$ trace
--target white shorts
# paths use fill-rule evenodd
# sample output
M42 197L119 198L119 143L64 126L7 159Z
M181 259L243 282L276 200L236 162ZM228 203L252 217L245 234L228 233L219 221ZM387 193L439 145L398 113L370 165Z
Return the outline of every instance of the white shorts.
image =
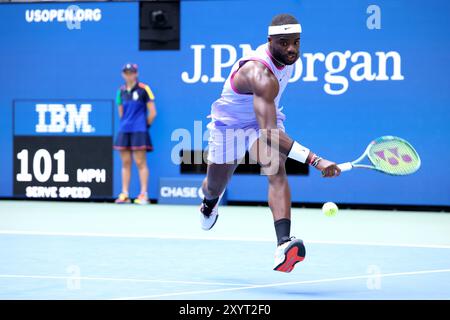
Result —
M218 128L211 124L209 127L208 154L207 161L217 164L234 163L243 158L246 152L251 148L255 141L259 138L260 134L259 126L256 125L243 128L228 128L224 127ZM277 124L278 128L284 131L283 121L279 120Z

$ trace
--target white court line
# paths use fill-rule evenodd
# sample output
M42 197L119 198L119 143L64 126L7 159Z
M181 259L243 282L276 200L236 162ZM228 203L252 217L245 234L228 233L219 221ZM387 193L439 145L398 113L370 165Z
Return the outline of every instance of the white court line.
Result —
M206 290L190 291L171 293L152 295L129 297L124 297L112 299L113 300L127 300L150 299L188 295L206 294L211 293L229 292L261 288L265 288L296 285L334 282L350 280L362 279L366 279L376 277L390 277L414 275L440 273L450 272L450 269L439 269L437 270L430 270L407 272L396 273L376 274L342 277L338 278L332 278L315 280L311 280L292 282L288 282L276 283L260 285L255 285L238 287L222 289L214 289Z
M228 286L242 286L247 284L239 283L229 283L211 282L187 281L171 280L149 279L122 278L98 277L86 277L64 276L54 276L32 275L28 275L0 274L0 278L11 278L15 279L19 278L30 279L40 279L63 280L69 280L106 281L131 282L150 283L165 283L188 284L209 285Z
M57 236L80 237L101 237L124 238L149 239L161 239L184 240L201 240L224 241L260 242L274 242L272 238L252 238L209 236L189 236L167 235L130 234L122 233L96 233L60 232L25 231L19 230L0 230L0 235L24 235L47 236ZM395 243L373 242L345 241L309 240L305 240L304 243L321 244L348 245L373 246L406 247L419 248L450 249L450 245L429 244L407 243Z

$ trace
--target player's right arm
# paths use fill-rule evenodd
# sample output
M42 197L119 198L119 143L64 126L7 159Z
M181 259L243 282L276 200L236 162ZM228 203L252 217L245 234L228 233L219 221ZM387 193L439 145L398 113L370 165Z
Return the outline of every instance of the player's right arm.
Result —
M119 89L116 94L116 104L118 108L119 119L120 118L122 118L123 114L123 108L121 94L121 89Z
M263 65L257 62L250 62L242 67L246 72L239 72L242 76L239 80L235 78L235 84L241 92L251 92L253 95L254 109L259 126L262 130L261 134L265 136L265 141L281 153L296 160L306 163L311 163L315 154L308 149L304 157L298 149L304 148L288 136L283 130L279 130L277 124L277 117L275 99L278 94L279 88L278 82L274 75ZM335 163L322 158L317 163L316 168L321 171L324 177L331 177L340 175L340 170ZM274 146L274 142L279 144Z

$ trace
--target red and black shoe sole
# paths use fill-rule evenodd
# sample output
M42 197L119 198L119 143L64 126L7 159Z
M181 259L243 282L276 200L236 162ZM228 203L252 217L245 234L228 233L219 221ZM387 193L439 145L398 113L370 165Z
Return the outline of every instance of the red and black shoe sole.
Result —
M274 268L275 271L285 272L287 273L291 272L297 263L302 261L305 259L306 251L305 247L302 240L293 240L285 250L285 257L284 261Z

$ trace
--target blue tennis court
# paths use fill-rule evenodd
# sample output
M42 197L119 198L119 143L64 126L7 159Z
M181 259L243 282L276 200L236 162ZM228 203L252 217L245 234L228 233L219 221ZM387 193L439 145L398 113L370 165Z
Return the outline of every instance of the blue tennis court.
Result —
M152 205L147 206L117 205L102 203L60 203L1 201L0 209L0 299L450 299L450 217L447 213L341 210L336 217L326 217L317 209L293 209L293 234L305 241L307 252L306 259L289 274L274 272L272 268L275 239L270 211L265 207L221 206L220 217L213 231L207 232L200 230L197 207Z

